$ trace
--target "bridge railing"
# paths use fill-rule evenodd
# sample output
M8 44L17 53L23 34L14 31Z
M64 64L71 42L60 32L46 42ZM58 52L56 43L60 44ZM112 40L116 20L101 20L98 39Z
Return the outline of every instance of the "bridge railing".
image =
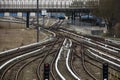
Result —
M99 3L99 0L89 0L85 1L79 0L78 1L74 1L71 5L71 7L82 8L93 8L98 7Z
M39 2L39 8L92 8L97 6L97 2L94 2L90 3L90 1L88 4L87 1L85 5L83 1L74 2L74 1L67 0L69 1L43 1L43 0ZM5 1L6 0L1 0L0 3L0 9L33 9L37 8L37 4L36 0L32 0L28 1L28 0L21 1L15 0L16 1L12 0L13 1L9 0Z
M19 9L20 8L24 9L25 8L37 8L37 2L35 1L28 1L30 2L26 1L0 1L0 9L3 8L1 9L10 8L14 9L15 7L15 9L18 8ZM69 7L71 4L71 2L67 1L66 2L60 1L62 2L54 1L43 1L39 2L39 8L69 8Z

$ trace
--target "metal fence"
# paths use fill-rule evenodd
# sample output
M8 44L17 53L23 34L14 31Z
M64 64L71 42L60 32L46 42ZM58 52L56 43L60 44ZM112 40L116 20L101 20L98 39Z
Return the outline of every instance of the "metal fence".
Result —
M39 8L92 8L98 6L99 2L99 0L39 0ZM25 8L30 9L32 8L33 9L37 7L37 0L0 0L0 9L7 9L5 8L10 9L15 9L13 8L18 9L27 9Z

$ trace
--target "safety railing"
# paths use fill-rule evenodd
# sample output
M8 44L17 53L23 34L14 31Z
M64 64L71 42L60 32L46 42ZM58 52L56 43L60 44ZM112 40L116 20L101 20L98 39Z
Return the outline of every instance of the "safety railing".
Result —
M98 1L90 2L84 2L79 0L77 1L71 0L63 1L65 0L61 1L62 0L58 1L57 0L53 1L55 0L48 1L40 0L38 4L39 4L39 8L92 8L97 6L98 5ZM1 0L0 3L0 9L27 9L25 8L29 9L33 9L37 8L37 4L36 6L37 2L37 0L28 0L30 1L26 0Z

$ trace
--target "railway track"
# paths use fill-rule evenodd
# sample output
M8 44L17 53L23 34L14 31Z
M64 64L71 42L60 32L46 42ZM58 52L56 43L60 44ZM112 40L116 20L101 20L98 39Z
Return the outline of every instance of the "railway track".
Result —
M16 71L16 69L18 69L21 65L25 64L25 61L31 58L31 57L38 56L38 54L37 55L28 56L21 59L20 59L14 62L13 62L11 64L9 64L9 66L7 66L4 70L3 69L1 70L2 73L1 73L1 77L0 78L1 80L5 80L5 79L11 79L11 77L12 77L12 79L14 79L14 76L12 75L12 76L10 74L11 73L15 75L15 71ZM10 76L9 77L6 77L7 73L9 73ZM34 52L31 52L34 53ZM17 66L16 65L17 65ZM16 67L15 66L16 66ZM13 69L14 68L14 69Z
M39 72L42 67L41 66L42 63L44 63L45 59L50 55L56 52L56 50L51 50L51 48L47 48L49 49L45 51L47 52L45 52L43 58L37 61L39 62L36 68L36 72L38 79L42 80L41 79L41 77ZM53 47L55 44L54 42ZM37 60L39 58L38 56ZM56 42L56 41L55 40L55 42ZM51 47L51 46L50 45L50 47ZM16 78L16 80L17 80L17 79ZM21 79L20 78L20 80L21 80Z
M24 49L22 51L21 47L19 51L18 49L14 51L14 50L9 52L10 51L8 51L10 54L7 53L6 52L4 56L4 52L2 53L1 54L1 58L2 56L4 60L5 59L3 63L6 62L6 61L18 56L26 54L28 52L26 51L27 49L29 53L31 51L39 49L41 46L45 46L49 49L52 49L54 45L50 45L54 43L55 42L49 42L48 44L48 42L45 44L39 45L35 46L37 45L31 47L31 46ZM3 74L2 72L1 75L1 80L3 80L7 78L8 79L10 79L5 76L7 73L7 72L11 71L9 69L14 67L12 66L14 66L19 62L21 62L22 65L22 61L28 59L26 58L22 60L20 60L12 64L11 62L10 67L8 67L8 68L4 70L2 69ZM22 66L18 71L16 76L15 76L15 80L18 80L20 74L25 66L26 66L34 61L35 61L41 57L37 57L35 58L30 61L29 61ZM40 73L38 72L41 66L41 63L42 65L49 54L46 54L44 58L41 60L40 59L41 62L38 66L36 71L38 79L39 79ZM18 55L14 55L16 53L17 52L23 53ZM60 43L60 41L58 42L55 41L56 44ZM9 57L5 57L5 58L3 57L6 56L6 53ZM48 52L46 53L51 53L49 51L51 50L48 51L47 49ZM13 55L14 56L9 56L10 55L13 54ZM15 74L14 70L13 73ZM1 61L3 61L2 58ZM14 78L14 77L12 78L13 80ZM48 47L51 46L50 48ZM53 53L55 53L54 51ZM29 50L30 48L30 51Z
M2 75L1 75L2 77L1 77L1 80L4 80L4 77L8 71L10 71L10 68L13 68L19 62L19 63L22 63L20 65L23 64L25 62L28 62L26 63L21 67L19 65L20 69L18 70L18 72L17 72L17 76L15 77L15 80L18 80L18 77L20 75L20 72L22 72L23 69L25 66L28 66L28 64L32 63L33 62L36 61L38 59L41 58L41 56L37 56L39 53L38 52L36 56L38 57L35 57L34 59L31 60L30 58L31 58L36 55L34 55L28 58L26 58L22 60L20 60L16 62L14 64L10 64L10 67L7 68L7 69L4 70L4 72L2 73ZM56 52L57 48L55 50L53 49L53 50L51 50L51 48L48 47L51 47L51 46L47 46L48 48L47 48L41 53L40 54L42 54L42 57L43 57L43 53L44 53L44 58L42 60L40 59L40 61L37 62L40 62L39 67L40 67L41 64L45 63L43 62L45 60L47 56L49 56L50 54L52 54ZM54 44L53 43L51 44L52 45L52 48L55 45L55 43ZM56 42L57 45L58 45L58 42L59 42L59 45L61 42L58 41L58 42ZM37 70L36 71L38 71L40 68L37 68ZM37 77L38 75L40 76L39 73L37 73ZM24 61L24 60L28 59L28 61ZM35 52L34 54L36 54ZM20 78L19 80L21 80ZM30 62L29 59L30 59ZM51 51L52 51L52 52ZM24 62L23 62L24 61ZM41 62L40 61L41 61ZM17 67L18 67L18 66Z
M105 44L98 41L93 40L89 39L88 37L80 36L78 34L74 34L74 33L69 32L65 34L65 32L64 32L63 31L61 32L63 34L64 33L65 37L69 38L77 41L76 42L79 42L75 44L77 44L84 41L85 40L87 42L87 44L92 45L93 48L96 48L102 51L104 50L103 54L104 53L106 52L109 53L108 55L116 56L117 57L116 60L117 60L117 58L119 59L118 55L116 56L116 53L119 54L119 48L116 48L116 46L114 46L112 47L111 45L110 46L108 44ZM89 41L92 41L93 44L90 44ZM99 43L98 47L97 45L93 45L93 44L98 44ZM97 47L93 47L93 46L97 46ZM73 38L73 37L76 37L76 38ZM112 58L112 59L115 59L115 58ZM112 54L114 52L114 54ZM93 78L94 80L95 78ZM83 44L86 45L86 44ZM111 60L114 61L114 60ZM68 31L66 30L66 31ZM71 34L73 34L71 35ZM72 35L74 35L72 36ZM99 46L99 45L101 45ZM69 33L69 34L68 33ZM107 48L106 48L107 47Z
M84 36L79 36L79 35L72 33L66 31L68 33L73 35L72 37L76 36L77 38L74 38L73 40L77 40L78 43L83 42L83 40L80 40L84 38L85 41L90 41L90 39L87 38L84 38ZM107 56L111 55L112 53L111 53L111 50L114 50L115 51L115 49L106 49L105 52L102 53L108 52L107 51L110 52ZM99 45L96 47L102 51L103 51L104 47L102 48L100 44L100 48L98 47ZM117 56L117 58L112 58L112 59L116 59L111 61L119 60L119 57ZM102 46L103 44L106 45L106 44L102 43ZM117 50L116 51L117 53L119 54L119 52L117 52ZM78 37L79 37L79 40L78 40ZM116 54L112 55L113 56ZM68 36L70 38L70 36ZM85 43L84 45L86 45ZM89 44L90 46L91 44ZM94 49L95 47L93 47ZM67 36L67 35L66 35ZM81 39L80 38L81 38ZM88 44L88 43L87 43ZM101 49L100 48L101 48ZM97 54L97 53L96 53Z
M85 79L86 80L88 79L93 80L97 80L92 76L90 75L92 75L86 67L84 60L85 55L84 57L82 50L83 52L82 47L83 46L79 46L75 44L77 43L73 43L75 47L73 48L74 50L72 55L72 59L73 59L71 64L74 65L72 69L74 70L72 71L75 71L77 75L81 77L81 80Z
M55 63L55 68L60 78L60 79L65 80L69 80L69 79L73 80L78 79L76 80L81 80L75 75L77 74L73 74L75 73L70 69L72 67L69 67L70 63L69 57L70 55L71 49L70 48L72 45L71 40L70 43L67 41L69 39L65 39L63 43L63 46L61 48ZM61 66L61 64L62 64L62 65Z
M53 45L49 47L49 49L50 51L48 51L42 60L42 61L40 61L40 63L38 64L38 66L37 66L37 71L36 72L37 72L37 75L39 80L43 80L43 76L40 75L41 72L43 74L43 66L44 66L44 64L48 63L47 64L51 64L53 60L54 61L54 55L57 54L56 52L58 52L60 45L61 45L62 39L61 42L58 44L57 41L53 42ZM50 54L50 52L51 50L57 50L56 51ZM58 39L59 40L59 39ZM57 44L56 43L57 43ZM56 45L57 45L57 46Z
M1 80L22 80L27 79L25 77L29 75L29 76L33 74L30 78L38 80L43 80L44 68L44 64L46 63L50 64L50 80L86 80L84 79L93 80L100 80L102 79L100 75L102 75L102 73L97 74L95 70L94 72L94 68L98 70L96 71L101 71L102 69L102 65L104 62L108 62L109 64L109 74L113 73L111 72L112 70L118 73L120 73L119 69L120 67L118 66L120 61L120 50L118 46L119 45L111 44L106 42L105 39L97 38L89 36L84 36L68 30L64 29L59 29L61 24L64 22L62 21L57 21L55 24L51 25L49 30L51 30L56 36L50 41L46 41L46 43L43 43L32 46L26 48L20 49L19 48L15 50L6 52L6 54L1 53L0 56L0 65L2 65L7 61L19 56L25 55L27 53L33 53L29 55L28 55L9 63L8 65L2 68L1 69L0 76ZM27 72L28 70L29 74L25 76L22 74L27 74L26 70ZM100 65L95 65L98 63ZM72 41L72 45L70 44ZM23 76L24 78L25 79L22 78ZM119 79L119 77L116 78ZM31 70L28 69L30 68Z

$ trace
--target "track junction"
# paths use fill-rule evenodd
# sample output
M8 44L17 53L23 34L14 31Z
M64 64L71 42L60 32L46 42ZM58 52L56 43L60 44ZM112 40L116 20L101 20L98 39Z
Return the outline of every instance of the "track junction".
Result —
M108 42L104 39L99 37L88 36L79 34L75 32L60 27L63 22L63 20L58 20L60 21L57 21L48 28L44 29L44 31L48 32L51 36L47 39L41 42L35 43L30 45L24 46L6 51L0 53L0 79L3 80L28 80L26 79L33 80L43 80L44 78L44 64L50 64L50 72L49 76L50 80L97 80L101 80L102 78L102 64L104 63L108 63L109 65L109 79L113 80L112 77L116 78L118 80L120 79L120 45Z

